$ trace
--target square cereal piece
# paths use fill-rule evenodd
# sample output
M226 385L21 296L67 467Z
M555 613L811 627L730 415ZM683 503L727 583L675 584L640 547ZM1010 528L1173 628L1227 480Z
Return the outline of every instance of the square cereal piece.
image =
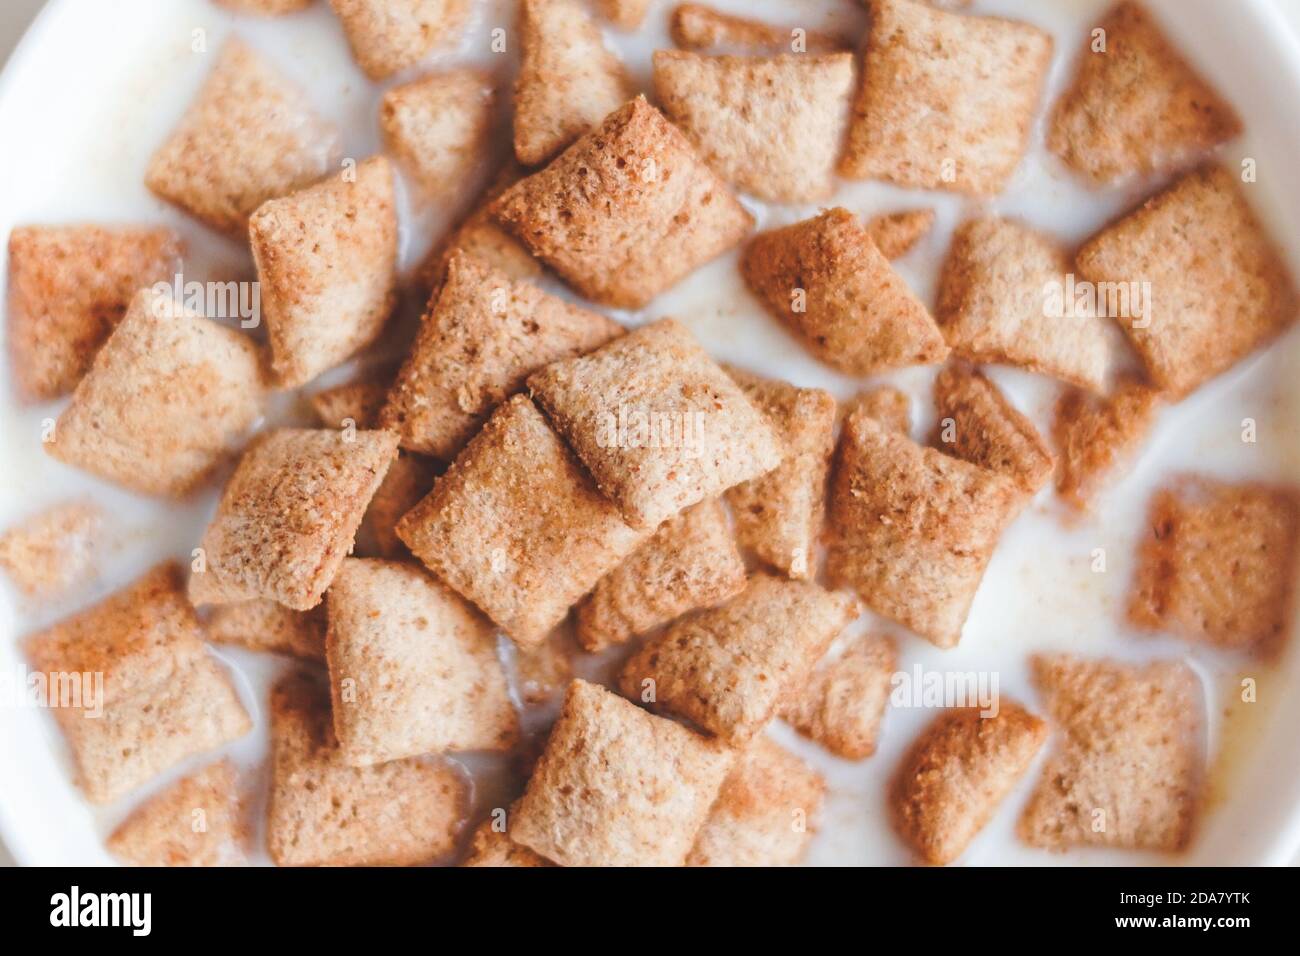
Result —
M548 167L516 183L494 202L493 213L499 222L584 296L603 305L638 309L698 267L738 244L754 223L720 178L698 158L686 137L640 96L607 116L600 126L577 141Z
M709 499L664 522L655 534L605 577L581 603L576 612L576 636L588 652L596 652L643 634L692 610L713 606L745 589L746 568L732 536L727 516L718 499Z
M905 187L945 189L982 197L996 196L1006 187L1023 154L1048 69L1053 45L1049 34L1025 22L991 17L973 17L942 11L912 0L873 0L861 81L840 172L850 178L881 178Z
M772 202L811 202L829 197L834 189L834 172L847 120L847 108L854 78L853 55L847 52L815 56L786 55L768 58L701 55L689 52L658 50L653 53L653 79L655 95L667 116L685 133L711 168L741 191Z
M801 27L783 27L756 20L725 14L700 4L684 3L674 8L670 22L670 35L675 45L681 49L713 54L729 54L759 56L774 56L782 54L822 54L851 50L852 44L843 37Z
M330 0L330 4L341 23L354 59L371 80L382 80L418 63L436 46L450 46L464 25L468 11L466 0Z
M0 566L24 595L40 599L57 598L90 574L104 516L99 507L88 501L74 500L50 506L0 534Z
M229 760L222 760L180 780L133 811L113 832L107 840L107 848L118 859L130 865L154 867L211 867L244 865L248 831L235 768Z
M380 334L396 302L397 225L392 168L385 157L373 157L336 177L260 207L250 220L250 242L258 273L274 371L285 389L300 386L370 345Z
M146 289L137 294L125 317L102 348L57 420L51 440L44 443L45 451L58 460L128 488L148 494L183 497L204 483L244 442L248 432L262 414L267 382L261 352L251 337L207 319L171 298Z
M1140 2L1120 2L1110 9L1095 28L1104 31L1105 49L1098 51L1092 30L1081 49L1072 84L1053 108L1047 139L1047 147L1075 171L1097 184L1111 183L1132 175L1168 172L1188 164L1212 148L1237 136L1243 127L1233 108L1201 77L1166 38L1159 25Z
M528 868L555 867L553 863L533 851L511 839L508 832L506 818L501 821L499 830L495 815L486 820L474 831L468 856L460 865L466 867L523 867ZM513 814L516 808L511 806L509 813Z
M628 31L636 29L643 21L651 0L597 0L597 8L602 18L622 30Z
M697 833L735 760L734 753L671 721L653 715L597 685L576 679L570 686L558 718L512 820L510 837L562 866L679 866L684 863Z
M915 209L874 216L866 225L866 232L883 256L890 260L901 258L914 248L932 229L935 217L934 209Z
M775 470L727 490L726 499L731 508L738 542L770 566L791 577L810 580L816 574L815 548L823 520L826 482L834 446L835 400L829 393L816 389L801 389L782 381L765 379L734 369L727 369L755 405L765 413L786 449L786 457Z
M192 575L189 594L196 604L228 603L256 598L271 598L294 610L305 611L316 606L350 548L366 508L396 454L397 436L386 431L357 431L351 435L331 430L278 428L261 434L246 452L224 490L216 513L201 542L205 569Z
M393 379L394 368L387 374L365 377L314 393L310 398L310 404L322 426L341 430L350 426L362 429L372 429L378 426L379 417Z
M370 502L357 533L357 552L363 556L394 558L408 557L409 552L397 533L397 526L401 518L418 504L431 490L442 469L439 463L421 456L400 452L394 459Z
M911 400L908 394L893 386L883 386L862 391L841 404L837 410L837 417L841 422L855 413L865 415L876 420L884 427L905 436L909 436L911 432Z
M1296 289L1282 255L1257 218L1234 176L1220 166L1208 166L1189 174L1089 240L1077 254L1078 272L1093 283L1149 283L1149 301L1142 319L1120 322L1155 384L1180 399L1271 340L1296 320L1299 308Z
M859 609L850 595L826 591L814 583L791 581L758 573L745 591L721 607L682 619L656 638L652 638L625 664L619 683L625 694L635 699L646 699L734 745L743 745L759 733L788 697L804 685L814 666Z
M206 623L206 636L211 642L243 647L253 651L280 653L303 659L324 662L327 619L323 603L308 611L295 611L271 599L254 599L247 601L216 606Z
M452 764L409 758L366 767L350 766L339 748L331 722L328 693L305 674L292 674L276 683L271 696L270 795L266 821L268 853L277 866L403 866L430 862L451 853L463 823L470 784Z
M433 488L432 492L398 523L397 533L417 557L458 592L478 605L520 646L538 645L564 618L571 607L649 535L626 525L615 506L602 496L568 448L526 396L520 394L503 403Z
M310 6L313 0L217 0L217 4L239 12L271 16L282 15L303 10Z
M661 319L618 338L587 356L555 362L530 377L527 383L535 399L590 472L601 491L616 503L628 523L649 531L688 506L774 469L785 452L772 426L732 379L708 356L688 330L672 319Z
M1056 849L1088 845L1173 852L1186 848L1201 797L1204 721L1200 680L1183 662L1165 661L1139 665L1048 654L1032 659L1034 677L1059 739L1019 820L1019 837L1030 845Z
M889 799L891 815L896 832L925 863L944 866L956 860L993 815L996 809L1026 771L1048 735L1047 723L1006 699L991 717L974 707L949 709L936 718L913 744L892 780Z
M305 95L270 65L262 56L237 39L223 46L216 65L180 123L150 161L144 182L153 193L222 232L242 239L251 213L267 200L293 192L326 175L341 150L337 130L316 116Z
M825 779L802 761L767 738L760 736L739 756L697 836L685 865L695 867L758 867L791 866L799 862L815 834L815 825L825 798Z
M1055 407L1052 434L1057 449L1059 465L1056 482L1058 495L1075 509L1082 510L1146 438L1160 406L1160 392L1133 378L1126 378L1117 383L1110 395L1099 397L1077 390L1068 390L1061 395Z
M385 93L380 103L380 126L386 148L412 176L426 198L443 197L457 192L481 161L494 122L495 108L492 80L489 74L475 69L454 69L432 74L392 88Z
M813 218L757 235L744 251L739 265L747 286L817 359L846 374L863 376L899 367L940 363L949 351L930 313L876 247L857 218L844 208L833 208Z
M9 240L8 340L12 371L20 396L29 401L49 400L70 392L89 369L94 356L124 315L139 289L171 281L180 270L181 240L172 230L164 227L26 226L13 228Z
M577 643L572 633L564 629L556 629L540 644L528 647L516 647L515 654L516 687L520 698L525 705L549 702L569 684L573 676L573 660L577 650Z
M400 435L403 448L451 461L503 400L522 389L529 375L554 361L584 354L622 334L622 326L602 315L573 306L527 282L521 282L472 257L456 253L448 263L445 282L421 324L410 353L395 380L380 422Z
M853 587L870 609L909 628L941 648L955 647L988 562L1002 533L1021 508L1024 495L1011 479L917 444L860 413L845 421L831 485L827 571L834 585Z
M1138 562L1128 613L1130 623L1143 630L1168 632L1190 640L1228 648L1275 652L1289 631L1297 564L1300 554L1300 493L1293 489L1250 484L1229 484L1188 475L1157 491L1149 506L1146 535L1139 545Z
M890 636L858 636L837 655L833 652L817 665L807 685L796 690L778 712L778 716L790 724L802 735L818 743L831 753L848 760L862 760L875 754L881 724L891 691L891 679L897 668L897 645Z
M103 601L26 640L25 651L33 670L45 674L48 701L71 749L79 785L92 803L109 803L193 755L215 749L247 733L253 725L228 678L204 647L202 629L183 592L179 567L164 563Z

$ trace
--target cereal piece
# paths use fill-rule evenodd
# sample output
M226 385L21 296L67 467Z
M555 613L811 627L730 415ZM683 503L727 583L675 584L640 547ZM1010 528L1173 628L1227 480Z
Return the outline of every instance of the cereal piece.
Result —
M650 0L598 0L597 6L601 16L621 30L633 30L640 26L646 14Z
M733 540L727 516L717 499L707 500L666 521L656 533L601 581L576 611L577 635L586 650L594 653L649 631L695 609L714 606L743 590L746 584L746 568Z
M1023 495L1011 479L919 445L859 413L845 421L831 487L827 571L833 584L853 587L869 608L915 631L939 647L955 647L986 566L1000 536L1023 504Z
M671 721L652 715L598 686L577 679L570 685L561 712L511 822L511 838L563 866L681 866L685 861L695 837L733 763L734 753Z
M814 824L825 798L825 779L802 761L768 739L760 736L740 755L699 832L685 865L697 867L753 867L792 866L799 862L815 832Z
M306 676L299 674L282 679L271 692L271 782L267 821L267 847L272 860L279 866L349 865L353 866L410 865L428 862L451 852L464 819L469 787L465 777L450 764L408 758L368 767L355 767L346 763L332 729L328 695Z
M911 434L911 400L905 392L891 386L884 386L860 392L842 404L838 411L838 416L842 421L855 413L863 414L876 420L885 428L906 436Z
M932 209L915 209L874 216L866 225L866 231L882 255L891 260L902 258L930 232L936 215Z
M814 583L790 581L759 573L746 590L723 606L685 618L645 644L626 664L619 683L626 695L638 699L653 694L652 701L733 745L744 745L774 716L780 704L805 684L814 665L858 611L853 597L824 590Z
M518 691L524 704L538 704L548 702L560 691L567 687L573 676L572 658L577 648L571 634L558 629L539 645L517 648L515 656Z
M518 182L494 202L493 214L531 250L587 298L609 306L639 308L698 267L741 242L754 221L718 177L696 155L686 137L640 96L608 116L598 128L580 139L545 169Z
M877 249L858 219L844 208L834 208L807 220L758 235L743 252L740 267L747 285L817 359L849 375L866 375L898 367L942 362L949 352L931 314Z
M217 0L218 4L236 11L271 16L282 15L303 10L310 6L313 0Z
M363 429L374 428L378 424L379 414L386 400L389 386L383 378L373 379L363 379L320 391L311 396L310 403L320 422L324 427L341 429L349 426Z
M245 861L244 847L248 834L234 766L227 760L222 760L180 780L133 811L108 838L107 847L114 856L130 865L160 867L209 867L242 865Z
M597 487L618 505L627 522L649 531L687 507L771 470L780 463L784 448L768 421L724 371L713 362L686 328L671 319L662 319L616 339L587 356L557 362L532 375L527 383L540 406L594 477Z
M461 865L467 867L554 867L553 863L531 850L512 840L505 829L497 829L495 820L489 817L474 831L469 854ZM511 808L512 815L515 808Z
M788 55L770 58L714 56L660 49L653 54L653 79L655 94L664 111L696 146L701 157L725 180L760 199L779 202L811 202L829 197L834 189L834 172L847 119L847 107L853 81L853 55L847 52L816 56Z
M428 197L440 197L457 192L481 160L494 119L494 93L490 76L482 71L470 69L452 69L392 88L384 94L380 107L380 124L386 149L398 158Z
M401 452L392 462L379 487L372 498L357 534L358 548L363 554L389 558L406 557L409 552L397 533L396 528L401 518L418 504L431 490L440 469L436 462L418 455Z
M285 654L303 659L324 662L327 620L323 603L308 611L295 611L273 600L255 599L250 601L216 606L206 625L207 638L213 642L243 647L250 650Z
M435 47L450 45L466 21L468 10L467 0L329 0L341 23L354 59L371 80L382 80L418 63Z
M1181 662L1154 662L1143 666L1049 654L1033 659L1034 678L1061 739L1043 767L1042 776L1019 821L1019 836L1028 844L1057 849L1091 843L1123 848L1174 851L1183 849L1190 838L1199 799L1203 761L1202 687L1194 672Z
M273 599L300 612L316 607L348 551L366 508L396 454L397 436L385 431L358 431L351 435L330 430L278 428L262 434L246 452L224 490L216 514L201 542L206 569L190 578L190 597L197 603L228 603L261 597Z
M166 143L152 157L146 173L146 186L155 194L224 233L243 238L251 214L267 200L301 189L329 172L340 149L337 130L317 117L303 93L278 73L259 54L237 39L225 44L216 65L199 94Z
M284 388L299 386L357 353L378 337L396 301L397 225L392 168L386 158L374 157L330 180L261 206L250 220L250 239L259 277L273 366Z
M30 597L45 599L58 597L87 576L91 568L103 515L97 506L87 501L67 501L47 508L0 534L0 565L21 592Z
M140 292L74 392L70 403L60 415L45 449L54 458L131 489L150 494L182 497L199 486L242 445L247 433L261 415L266 383L260 351L249 337L207 319L171 298L146 289Z
M1237 136L1243 127L1233 108L1216 93L1166 39L1157 23L1139 2L1122 2L1111 8L1096 27L1104 32L1105 48L1097 51L1095 34L1091 32L1081 52L1072 84L1053 109L1046 145L1070 167L1095 183L1109 183L1131 175L1167 172L1178 169L1214 147Z
M1056 484L1059 496L1076 509L1084 509L1104 484L1145 438L1154 420L1160 401L1159 392L1132 378L1125 378L1108 397L1101 398L1076 390L1067 390L1056 403L1052 432L1059 458L1059 467Z
M891 679L897 668L897 647L892 637L858 637L841 654L818 664L807 684L788 699L778 714L801 734L815 741L837 756L851 760L861 760L874 755L885 708L891 692Z
M171 563L161 565L96 605L26 640L26 654L34 671L41 673L47 688L45 697L70 746L80 787L92 803L109 803L189 757L217 748L247 733L253 726L226 674L206 652L202 629L183 592L179 568Z
M619 325L606 317L574 306L526 282L515 282L507 275L473 258L458 254L449 261L446 280L421 325L411 352L397 377L381 417L382 424L401 435L401 447L447 460L454 458L503 400L522 389L529 375L551 362L580 355L608 342L623 331Z
M433 572L480 607L521 647L540 643L579 599L643 541L647 534L627 526L614 506L601 495L566 446L527 397L520 394L503 403L424 500L398 523L397 534Z
M1176 398L1183 397L1280 334L1298 316L1297 293L1283 257L1255 215L1234 177L1222 167L1210 166L1194 171L1088 241L1076 256L1079 272L1093 283L1143 284L1154 292L1141 319L1121 323L1155 383Z
M927 864L945 865L957 859L991 818L1000 803L1021 778L1048 735L1047 723L1012 702L1003 700L995 715L985 717L978 707L949 709L936 718L914 743L893 778L889 801L895 830Z
M700 4L686 3L677 5L671 16L670 31L673 42L681 49L707 53L726 53L757 56L793 53L824 54L848 50L852 45L842 37L797 26L789 27L776 26L761 21L729 15Z

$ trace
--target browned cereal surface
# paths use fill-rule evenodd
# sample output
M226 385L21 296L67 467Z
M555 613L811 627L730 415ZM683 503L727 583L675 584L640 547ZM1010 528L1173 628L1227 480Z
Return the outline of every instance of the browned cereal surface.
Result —
M467 19L469 6L466 0L329 0L341 23L355 61L372 80L381 80L416 64L436 47L451 46Z
M87 500L70 500L47 507L0 534L0 566L21 592L30 597L47 600L58 597L90 575L104 514L99 507Z
M835 755L850 760L861 760L874 755L891 689L891 679L897 668L897 645L892 637L884 636L860 636L835 656L830 655L816 666L810 679L804 687L796 690L777 714L804 736L815 741Z
M403 516L415 507L431 490L436 479L442 470L438 462L415 454L400 452L394 459L370 502L357 533L357 552L363 556L401 558L409 555L408 549L397 534L397 526Z
M254 599L237 603L217 605L205 624L207 638L212 642L240 646L250 650L280 653L303 659L324 662L327 619L323 603L308 611L295 611L271 599Z
M1061 395L1055 408L1052 432L1059 462L1056 480L1057 491L1060 497L1076 509L1084 509L1148 435L1160 405L1160 392L1131 377L1118 382L1110 395L1099 397L1077 390L1068 390Z
M515 654L515 665L518 693L525 704L538 704L550 701L566 689L573 676L573 660L577 652L577 643L572 634L564 629L557 629L538 645L527 647L517 647Z
M380 103L380 125L386 149L394 155L427 197L441 197L456 192L481 162L492 129L494 116L494 92L490 76L482 71L471 69L453 69L432 74L387 90Z
M515 842L509 835L507 822L501 823L502 829L498 829L496 820L489 818L477 827L472 838L469 854L460 865L468 867L554 867L553 863L531 850ZM515 807L508 811L513 815Z
M253 13L270 16L287 14L305 9L311 5L314 0L217 0L219 5L241 12Z
M135 809L113 832L107 840L108 850L121 861L136 866L167 867L199 866L208 867L242 865L245 861L244 849L248 834L235 766L229 760L221 760L180 780Z
M681 49L700 52L760 56L773 56L786 53L803 54L834 53L850 49L852 44L840 36L799 26L783 27L752 19L726 14L701 4L685 3L675 7L670 18L670 34L675 45Z
M867 233L885 258L891 260L898 259L910 252L931 230L935 217L934 209L912 209L874 216L866 225Z
M630 31L639 27L644 19L650 4L650 0L597 0L597 8L601 16L619 29Z
M911 434L911 400L906 392L891 386L883 386L860 392L841 404L837 411L838 417L841 421L856 413L865 415L877 420L884 427L905 436Z

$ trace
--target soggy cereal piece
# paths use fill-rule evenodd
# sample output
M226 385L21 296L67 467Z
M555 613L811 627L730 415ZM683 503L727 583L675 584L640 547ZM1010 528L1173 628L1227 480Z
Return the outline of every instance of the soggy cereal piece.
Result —
M271 599L254 599L247 601L216 606L206 624L206 635L211 642L243 647L250 650L285 654L302 659L324 662L327 619L323 603L308 611L295 611Z
M597 685L576 679L570 686L560 714L510 824L511 838L562 866L679 866L684 863L697 833L735 759L734 753L671 721L653 715Z
M1194 672L1182 662L1166 661L1137 665L1101 660L1087 660L1060 654L1036 656L1032 662L1034 678L1059 739L1018 823L1019 836L1031 845L1056 849L1090 844L1132 849L1179 851L1187 846L1195 819L1202 781L1203 741L1202 687Z
M914 209L878 215L869 220L866 226L867 233L883 256L889 260L898 259L910 252L931 230L935 217L934 209Z
M241 865L245 863L245 847L248 835L235 767L229 760L221 760L175 783L134 810L113 832L107 840L107 848L118 859L130 865L157 867L209 867Z
M524 704L540 704L551 700L561 691L567 687L573 676L573 660L577 646L571 634L560 628L536 646L517 648L515 658L518 692Z
M440 471L438 463L425 457L400 451L393 461L370 502L357 535L358 549L365 556L400 558L408 555L408 550L397 534L397 524L404 515L415 507L430 491Z
M619 685L630 698L649 699L661 708L688 719L731 745L743 745L764 727L788 697L799 690L838 634L858 613L857 603L851 596L824 590L814 583L791 581L760 573L752 578L748 588L723 606L685 618L648 642L625 664Z
M91 570L103 517L101 509L89 501L73 500L50 506L0 534L0 566L23 594L38 599L58 598L87 576Z
M136 581L97 604L26 640L25 652L33 671L44 674L52 711L72 751L78 785L93 804L110 803L191 756L215 749L249 732L252 724L227 676L205 649L201 626L183 591L179 567L169 563L157 566Z
M876 247L855 215L842 208L833 208L813 218L757 235L744 251L740 265L746 284L816 358L849 375L866 375L898 367L940 363L949 351L930 313Z
M632 331L588 355L551 364L529 378L528 385L538 403L593 476L599 489L617 504L626 520L635 527L651 530L686 507L774 469L784 456L781 441L760 410L707 354L684 326L665 318Z
M303 10L310 6L313 0L217 0L218 4L236 11L271 16L282 15Z
M701 4L683 3L674 8L670 22L670 32L674 44L681 49L713 54L719 53L757 56L787 54L824 54L849 50L852 45L842 37L798 26L783 27L756 20L728 15Z
M1077 267L1084 278L1098 284L1111 283L1127 288L1137 282L1149 289L1144 316L1120 322L1155 383L1176 398L1183 397L1279 335L1300 313L1296 288L1281 253L1256 216L1234 176L1222 167L1211 165L1189 174L1089 240L1077 254Z
M946 710L932 722L912 746L893 778L888 801L895 831L924 862L934 865L948 865L962 854L1026 771L1048 735L1048 724L1010 700L1002 700L994 716L985 716L977 706Z
M543 170L516 183L494 202L493 213L498 221L585 297L611 307L639 308L697 268L740 242L754 222L719 177L700 160L683 134L640 96L615 111Z
M450 46L457 37L466 20L468 9L467 0L329 0L341 23L354 59L371 80L383 80L417 63L437 46Z
M597 0L597 8L602 18L608 21L618 28L627 31L634 30L640 26L646 14L650 0Z
M838 413L840 420L844 420L854 413L860 413L877 420L885 428L906 436L911 434L911 399L906 393L892 386L883 386L860 392L845 402L841 403Z
M555 864L511 839L507 829L497 829L496 820L489 818L476 829L472 838L469 855L460 865L467 867L553 867ZM510 815L516 811L512 806Z
M146 185L152 192L223 233L242 238L250 215L267 200L299 190L328 173L341 149L336 129L316 116L305 95L243 41L231 40L223 47L217 63L198 96L164 145L154 154L146 172Z
M1056 484L1058 495L1075 509L1084 509L1105 483L1135 451L1149 433L1160 404L1160 392L1132 378L1126 378L1117 384L1109 396L1098 397L1076 390L1067 390L1056 403L1052 432L1059 460Z
M454 69L432 74L388 90L380 102L380 125L386 149L395 156L428 197L441 197L457 192L481 160L494 120L494 92L490 76L483 71L471 69Z
M890 636L859 636L838 655L830 656L817 665L808 683L791 695L777 715L790 724L802 735L817 742L831 753L848 760L862 760L875 754L881 725L891 689L891 679L897 668L897 645Z

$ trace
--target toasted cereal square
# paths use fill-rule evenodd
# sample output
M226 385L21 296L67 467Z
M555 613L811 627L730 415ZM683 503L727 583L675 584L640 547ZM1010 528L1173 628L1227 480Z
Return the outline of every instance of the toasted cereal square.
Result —
M765 200L779 202L811 202L829 197L834 189L834 171L847 121L847 107L853 81L853 55L847 52L815 56L786 55L769 58L702 55L690 52L656 50L653 56L654 93L665 113L686 134L712 169L740 190Z
M954 14L911 0L873 0L861 80L840 172L851 178L881 178L905 187L945 189L983 197L996 196L1005 188L1023 155L1051 58L1053 41L1048 33L1022 21Z
M367 377L319 391L311 396L310 403L321 425L328 428L344 429L350 425L357 428L368 429L377 427L380 413L386 400L392 375L373 377Z
M635 30L643 21L651 0L598 0L597 7L601 16L621 30Z
M842 37L798 26L790 27L775 26L761 21L729 15L700 4L684 3L673 9L670 22L670 34L675 45L681 49L714 54L729 54L757 56L787 54L819 54L839 52L850 49L852 45Z
M662 319L622 336L586 356L555 362L531 376L527 383L535 399L590 472L598 488L618 505L625 519L635 527L651 530L688 506L776 468L783 456L782 442L760 410L745 395L738 385L710 358L687 329L672 319Z
M1056 849L1093 844L1130 849L1177 851L1186 847L1191 835L1202 785L1204 723L1201 682L1183 662L1162 661L1141 665L1046 654L1032 659L1034 678L1060 739L1043 768L1040 780L1021 816L1018 829L1020 838L1031 845Z
M449 46L465 23L468 11L466 0L330 0L330 4L341 23L354 59L371 80L382 80L416 64L437 46Z
M528 647L517 647L515 653L516 684L520 698L526 704L538 704L548 702L567 687L573 676L573 658L576 654L577 644L572 633L559 628L540 644Z
M209 867L241 865L246 862L244 852L248 831L235 768L229 760L222 760L180 780L136 809L116 828L107 841L108 850L121 861L136 866L167 867Z
M1239 135L1243 125L1232 107L1199 75L1166 38L1157 22L1140 2L1121 2L1112 7L1095 28L1104 31L1105 47L1099 50L1092 30L1080 53L1072 84L1053 108L1047 140L1048 148L1074 170L1095 183L1109 183L1136 174L1166 173L1192 162L1208 150Z
M696 867L759 867L797 865L815 834L815 823L825 798L826 781L800 759L761 735L739 756L697 836L685 865Z
M269 16L286 14L306 9L314 0L217 0L218 4L239 12L251 13Z
M976 706L946 710L931 723L911 747L892 780L889 801L895 831L926 864L947 865L957 859L993 815L997 807L1024 774L1048 735L1047 724L1012 701L1003 700L995 712L987 716Z
M845 420L831 485L827 569L832 584L853 587L870 609L915 631L941 648L953 647L959 642L963 625L998 538L1023 505L1023 493L1011 479L915 443L859 413Z
M1146 535L1139 546L1137 568L1128 613L1129 621L1142 630L1170 632L1186 639L1229 648L1275 651L1289 630L1297 565L1300 554L1300 493L1294 489L1250 484L1230 484L1188 475L1157 491L1149 506Z
M556 866L548 860L511 839L507 829L498 829L495 818L489 818L477 827L472 837L469 854L460 866L469 867L520 867L535 868ZM508 817L500 823L502 827L507 827ZM516 808L512 807L509 812L513 814Z
M494 92L491 77L483 71L471 69L453 69L432 74L388 90L380 102L380 125L386 149L398 159L427 197L441 197L456 192L480 162L494 121Z
M931 230L935 217L934 209L914 209L878 215L869 220L866 226L867 233L885 258L891 260L901 258L919 243Z
M493 213L499 222L589 300L613 307L640 308L698 267L738 244L754 222L721 180L698 158L686 137L640 96L607 116L599 127L580 139L546 168L518 182L493 202Z
M745 249L739 266L747 286L817 359L848 375L867 375L899 367L943 362L949 350L930 313L876 247L857 218L844 208L832 208L813 218L757 235Z
M1160 392L1128 376L1117 383L1110 395L1103 397L1094 396L1078 390L1069 390L1062 394L1055 407L1052 431L1059 462L1056 483L1058 495L1074 508L1082 510L1143 441L1152 425L1160 404Z
M905 436L911 434L911 400L908 394L893 386L883 386L862 391L840 405L837 414L841 422L856 413L866 415L876 420L884 427Z
M292 674L278 682L271 692L271 784L266 826L268 854L277 866L402 866L429 862L451 853L464 820L469 785L462 773L449 763L410 758L359 768L347 763L332 729L328 693L305 674Z
M72 500L50 506L0 534L0 566L24 595L42 599L56 598L90 574L104 514L99 507L88 501Z
M578 308L526 282L520 282L474 258L458 254L449 261L444 284L423 321L409 355L395 380L380 422L401 436L401 447L445 460L453 459L503 400L522 389L529 375L551 362L584 354L622 334L622 326L600 314Z
M697 833L735 759L734 753L671 721L652 715L598 686L576 679L570 686L558 718L512 820L510 837L561 866L679 866L684 863Z
M875 754L881 725L891 689L891 679L897 668L897 645L890 636L859 636L836 656L833 651L814 669L811 679L788 699L777 714L802 735L817 742L831 753L848 760L862 760Z
M150 161L144 182L153 193L222 232L242 239L250 214L267 200L293 192L327 174L340 150L337 130L316 116L305 95L241 40L231 40L223 47L216 66L180 123Z
M261 353L251 338L203 317L171 298L146 289L137 294L125 317L102 348L57 420L52 439L44 444L46 452L58 460L128 488L148 494L183 497L199 486L242 445L248 432L262 414L266 380Z
M703 730L733 745L743 745L761 731L788 697L804 685L814 666L859 609L850 595L826 591L814 583L793 581L758 573L744 592L720 607L682 619L660 635L650 640L628 661L621 674L620 686L629 697L649 700L668 711L691 720Z
M52 709L72 751L78 784L92 803L109 803L193 755L215 749L247 733L253 726L226 674L207 653L200 624L183 591L179 567L163 563L103 601L26 640L25 650L33 669L45 676L48 702L59 701Z
M278 428L261 434L247 450L223 491L217 511L201 542L205 568L190 579L190 596L197 604L224 603L268 597L298 611L315 608L351 547L363 514L396 454L397 436L385 431L357 431L351 435L331 430Z
M1121 323L1155 383L1176 398L1183 397L1280 334L1300 313L1296 288L1281 253L1256 216L1233 175L1220 166L1207 166L1186 176L1088 241L1076 256L1080 274L1094 283L1141 284L1151 290L1144 315Z
M262 205L250 219L250 240L261 286L273 368L285 388L300 386L374 342L395 305L398 240L393 173L387 158L373 157L330 180Z
M503 404L434 486L430 494L398 523L397 532L413 553L451 587L477 605L520 646L539 645L575 603L649 535L625 524L616 507L602 496L566 446L527 397L519 394Z
M389 558L401 558L409 556L409 551L396 532L398 522L430 492L440 471L439 463L421 456L399 451L371 500L357 534L357 551L363 556L375 556Z
M295 611L271 599L254 599L247 601L216 606L206 623L206 635L211 642L243 647L250 650L285 654L302 659L324 662L327 619L323 603L308 611Z
M746 586L746 568L732 536L727 516L718 499L708 499L665 521L655 534L605 577L581 603L576 612L576 634L586 651L596 652L649 631L695 609L713 606L737 594Z

